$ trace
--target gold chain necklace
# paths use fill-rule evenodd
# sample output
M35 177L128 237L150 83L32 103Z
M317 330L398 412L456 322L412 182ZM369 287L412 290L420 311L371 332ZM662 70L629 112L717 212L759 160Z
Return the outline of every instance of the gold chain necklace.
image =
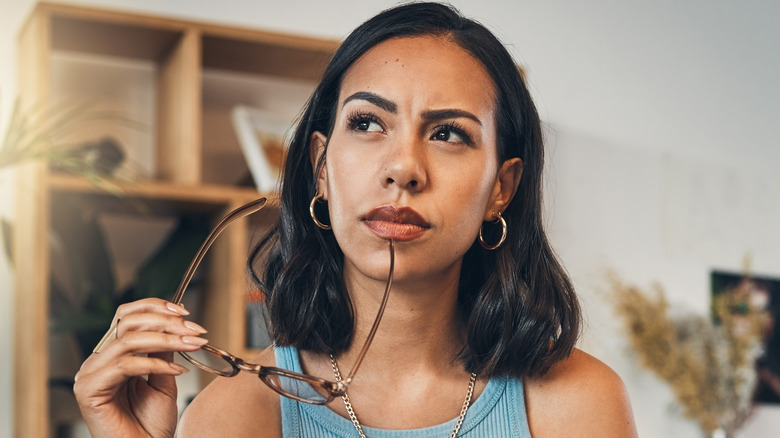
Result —
M450 433L449 438L454 438L456 437L463 422L470 405L477 375L475 373L471 373L468 390L459 416L452 432ZM361 426L353 409L347 393L345 392L342 397L346 409L350 418L361 438L367 438ZM341 382L342 380L341 374L335 359L331 353L330 357L333 370L337 382Z

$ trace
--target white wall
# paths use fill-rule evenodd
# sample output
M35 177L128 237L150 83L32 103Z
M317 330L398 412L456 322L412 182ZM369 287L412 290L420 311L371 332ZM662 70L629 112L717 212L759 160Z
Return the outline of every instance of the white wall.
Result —
M755 272L780 277L780 175L773 170L780 162L780 145L773 126L780 117L780 50L780 3L767 1L715 2L705 0L637 2L615 0L567 1L453 0L454 4L498 33L525 68L542 117L549 125L547 212L552 239L582 296L589 327L581 345L615 368L627 383L642 437L697 437L697 429L672 409L670 391L632 361L611 310L600 291L605 287L604 272L613 268L626 279L644 286L658 280L666 287L674 304L703 312L707 307L709 269L714 267L739 270L745 254L752 255ZM391 2L289 0L282 2L239 0L88 0L79 3L338 38ZM2 113L6 115L14 76L6 71L12 60L13 36L32 1L0 0L0 49ZM744 437L769 436L780 428L780 410L762 409L749 426ZM0 357L0 425L9 425L10 362ZM8 294L2 294L0 320L9 321ZM0 288L10 291L10 277L0 263ZM3 334L0 340L8 352L12 340Z

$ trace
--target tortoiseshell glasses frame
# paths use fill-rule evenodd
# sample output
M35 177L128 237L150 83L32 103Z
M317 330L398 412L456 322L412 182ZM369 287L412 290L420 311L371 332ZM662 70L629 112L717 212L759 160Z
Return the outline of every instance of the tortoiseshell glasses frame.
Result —
M394 270L394 246L392 240L388 240L390 256L390 265L383 297L377 315L364 344L349 374L339 382L279 368L250 363L224 350L207 344L201 347L201 351L220 363L220 367L209 366L186 352L178 352L190 363L205 371L225 377L232 377L243 371L257 374L266 385L281 395L301 402L318 405L323 405L345 394L365 355L374 337L388 301ZM266 198L261 198L244 205L230 212L219 222L206 239L194 257L180 283L171 301L175 304L181 304L184 293L200 263L211 246L222 231L235 221L258 211L266 205Z

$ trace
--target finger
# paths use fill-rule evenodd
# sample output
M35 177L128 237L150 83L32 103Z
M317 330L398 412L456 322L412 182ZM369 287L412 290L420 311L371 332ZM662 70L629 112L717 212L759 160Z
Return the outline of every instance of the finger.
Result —
M126 332L119 338L104 349L105 355L107 360L111 360L111 356L130 355L181 351L188 352L195 351L204 345L208 343L207 339L197 336L172 334L161 332L140 332L133 331Z
M173 399L175 399L177 395L177 388L174 375L160 374L149 374L148 381L149 385ZM157 358L169 362L174 362L174 354L169 352L167 353L154 353L149 355L149 357Z
M148 298L120 305L117 309L114 320L126 318L129 315L136 313L158 313L162 314L184 316L189 315L189 312L183 306L174 304L170 302L157 298Z
M93 353L99 353L108 344L118 337L119 333L117 328L122 319L126 319L137 314L152 313L171 316L185 316L190 313L182 306L157 298L148 298L129 303L123 304L118 307L111 324L108 330L93 351ZM202 327L190 325L190 328L201 333L206 333Z
M126 332L161 332L173 334L184 335L199 336L208 333L206 329L191 321L184 320L181 316L146 312L148 313L135 313L129 314L122 318L117 324L117 329L116 338L121 338Z
M119 339L109 344L98 354L91 355L82 363L81 370L87 373L103 367L114 366L114 363L123 357L165 352L195 352L208 342L206 339L194 336L185 336L151 332L129 332Z
M92 403L99 403L104 399L109 399L113 397L121 386L129 379L135 377L142 377L150 375L165 375L174 377L188 371L186 367L156 357L136 356L121 356L109 366L98 367L93 369L83 368L75 375L74 392L81 403L88 398L94 399Z

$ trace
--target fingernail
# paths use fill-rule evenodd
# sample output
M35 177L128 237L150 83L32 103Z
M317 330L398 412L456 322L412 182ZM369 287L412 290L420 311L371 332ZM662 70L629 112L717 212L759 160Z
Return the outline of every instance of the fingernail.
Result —
M193 322L189 321L184 321L184 326L190 330L194 332L199 334L203 334L207 333L207 330L201 326Z
M176 371L182 374L185 373L189 372L189 369L179 364L170 362L170 366L171 368Z
M187 310L182 306L171 303L167 303L166 305L167 309L179 315L188 315L191 313Z
M182 342L186 343L186 344L202 346L208 343L208 340L200 337L190 336L182 336Z

